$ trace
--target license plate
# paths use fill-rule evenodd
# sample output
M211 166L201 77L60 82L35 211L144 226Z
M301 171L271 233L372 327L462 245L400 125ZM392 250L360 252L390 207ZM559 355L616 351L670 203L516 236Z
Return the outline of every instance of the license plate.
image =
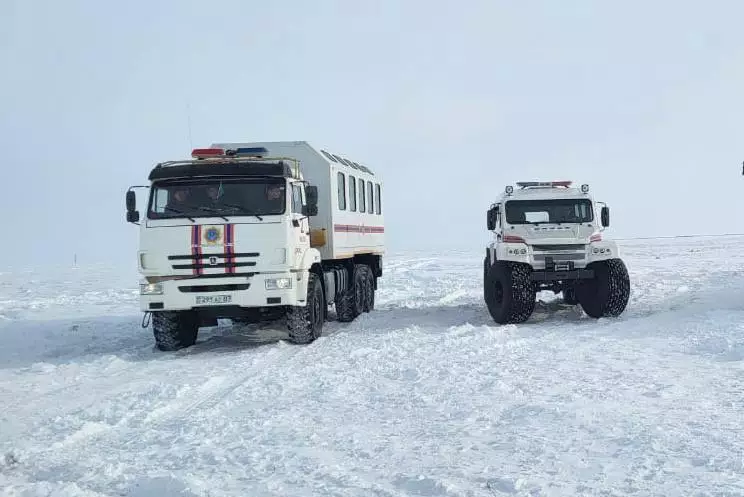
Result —
M231 295L213 295L211 296L196 296L196 304L201 305L224 304L229 303L233 300Z

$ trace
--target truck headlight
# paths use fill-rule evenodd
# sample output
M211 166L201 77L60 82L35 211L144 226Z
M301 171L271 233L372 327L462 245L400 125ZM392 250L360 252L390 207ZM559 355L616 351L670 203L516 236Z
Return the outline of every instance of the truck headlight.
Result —
M265 279L265 285L267 290L279 290L288 289L292 287L292 282L291 278L275 278L273 279Z
M163 287L162 283L140 283L140 295L163 295Z

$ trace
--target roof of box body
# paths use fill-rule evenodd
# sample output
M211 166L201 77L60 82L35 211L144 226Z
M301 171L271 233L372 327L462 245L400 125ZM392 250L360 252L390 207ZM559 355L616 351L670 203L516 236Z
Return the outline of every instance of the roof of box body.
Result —
M290 145L299 146L305 146L312 150L320 158L326 162L349 168L356 171L366 173L374 176L374 172L368 167L351 160L343 156L315 146L306 141L271 141L261 142L258 141L254 142L229 142L213 143L210 147L218 148L231 149L261 147L266 147L269 151L269 156L276 155L271 152L272 146L286 146Z

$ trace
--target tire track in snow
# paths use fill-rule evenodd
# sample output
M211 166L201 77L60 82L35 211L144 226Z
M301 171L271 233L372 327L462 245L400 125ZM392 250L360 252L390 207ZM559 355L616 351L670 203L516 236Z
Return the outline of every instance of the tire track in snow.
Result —
M231 363L226 366L221 366L219 370L198 371L200 376L213 376L205 383L196 387L188 386L182 388L184 398L173 401L153 410L148 410L146 406L138 410L139 415L124 418L116 424L103 425L96 423L85 423L81 429L70 434L63 440L53 445L50 450L54 452L61 449L70 450L75 446L82 444L88 445L128 447L135 443L140 443L149 436L151 432L156 433L168 426L188 424L193 413L214 407L245 383L257 376L257 372L268 369L275 364L286 360L309 349L300 348L280 342L272 351L258 352L262 355L247 371L230 382L227 378L233 376L233 371L245 363ZM195 374L193 368L188 375ZM190 392L197 392L194 397Z
M40 394L27 397L18 397L16 401L5 406L4 409L12 413L13 409L23 408L20 410L35 410L34 407L40 403L45 403L44 409L49 417L59 415L59 410L64 407L58 403L47 404L46 402L56 394L63 392L76 399L76 394L84 392L89 395L91 385L85 382L91 378L85 378L84 381L78 381L75 383L63 385L49 389ZM106 376L104 379L96 378L92 385L96 391L110 391L110 388L120 384L118 380L122 375L142 368L136 363L130 363L127 366L119 369ZM80 404L76 402L74 411L80 409ZM49 373L56 372L56 368ZM56 412L50 413L50 409ZM96 401L101 400L97 397Z

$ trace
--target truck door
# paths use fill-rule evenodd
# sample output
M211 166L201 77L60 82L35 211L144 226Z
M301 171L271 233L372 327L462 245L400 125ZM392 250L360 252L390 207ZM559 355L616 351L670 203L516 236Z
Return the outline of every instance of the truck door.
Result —
M305 204L304 188L301 184L293 183L291 187L291 220L292 224L294 245L297 251L295 255L302 255L310 246L309 229L309 221L307 217L303 215L303 210L302 208Z

